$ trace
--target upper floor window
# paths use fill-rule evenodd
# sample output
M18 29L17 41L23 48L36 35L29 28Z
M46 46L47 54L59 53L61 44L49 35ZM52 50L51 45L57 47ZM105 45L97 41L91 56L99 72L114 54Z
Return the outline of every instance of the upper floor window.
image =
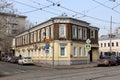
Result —
M46 39L49 39L49 34L50 36L49 31L49 27L46 27Z
M82 39L82 27L78 27L78 39Z
M108 48L110 45L110 43L108 43Z
M41 32L41 40L42 42L45 38L45 33L46 35L45 30L46 29L42 29Z
M87 38L87 29L85 28L83 28L83 39L86 40Z
M53 39L54 35L53 37L54 34L53 29L54 31L53 26L53 25L50 26L51 30L51 39Z
M37 37L39 42L40 40L40 31L39 29L37 33L38 34Z
M95 30L90 30L90 38L95 38Z
M74 25L72 27L72 38L77 38L77 27L78 26Z
M34 35L34 42L36 42L36 37L37 39L36 35L37 37L36 32L35 30Z
M33 33L31 33L31 37L30 40L31 38L31 43L33 43Z
M59 37L66 38L66 24L59 24Z

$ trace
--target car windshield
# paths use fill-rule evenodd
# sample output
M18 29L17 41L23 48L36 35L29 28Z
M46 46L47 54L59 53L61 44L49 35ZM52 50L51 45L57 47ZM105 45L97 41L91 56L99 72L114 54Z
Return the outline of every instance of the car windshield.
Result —
M110 59L110 56L105 56L100 59Z

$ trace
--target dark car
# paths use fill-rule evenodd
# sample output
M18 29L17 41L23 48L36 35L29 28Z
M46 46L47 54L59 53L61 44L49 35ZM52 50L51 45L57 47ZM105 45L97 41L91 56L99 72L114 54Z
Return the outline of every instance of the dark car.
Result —
M120 56L117 56L115 57L118 64L120 65Z
M12 63L18 63L18 60L21 58L19 57L13 56L10 61Z
M99 59L97 64L99 65L97 66L104 65L109 66L114 65L118 65L118 63L116 57L112 56L106 56L102 57L101 59Z

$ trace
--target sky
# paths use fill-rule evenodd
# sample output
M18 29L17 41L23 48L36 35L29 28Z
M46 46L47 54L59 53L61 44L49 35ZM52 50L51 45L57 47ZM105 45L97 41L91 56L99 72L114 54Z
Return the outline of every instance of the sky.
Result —
M112 33L116 31L114 30L118 27L120 27L120 0L115 0L115 2L114 2L111 0L8 0L13 2L14 6L17 10L19 12L17 12L18 14L27 16L27 20L28 20L35 24L39 24L53 17L59 16L63 14L63 13L67 14L68 17L72 17L77 19L85 21L89 23L93 26L95 26L99 28L99 36L108 34L109 32L110 34L110 22L112 21ZM112 15L112 19L111 18Z

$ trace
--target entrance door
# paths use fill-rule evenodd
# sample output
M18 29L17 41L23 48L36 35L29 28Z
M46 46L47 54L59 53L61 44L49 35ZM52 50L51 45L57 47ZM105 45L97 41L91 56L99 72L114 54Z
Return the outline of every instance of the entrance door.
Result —
M89 51L89 57L91 63L93 61L92 50Z

